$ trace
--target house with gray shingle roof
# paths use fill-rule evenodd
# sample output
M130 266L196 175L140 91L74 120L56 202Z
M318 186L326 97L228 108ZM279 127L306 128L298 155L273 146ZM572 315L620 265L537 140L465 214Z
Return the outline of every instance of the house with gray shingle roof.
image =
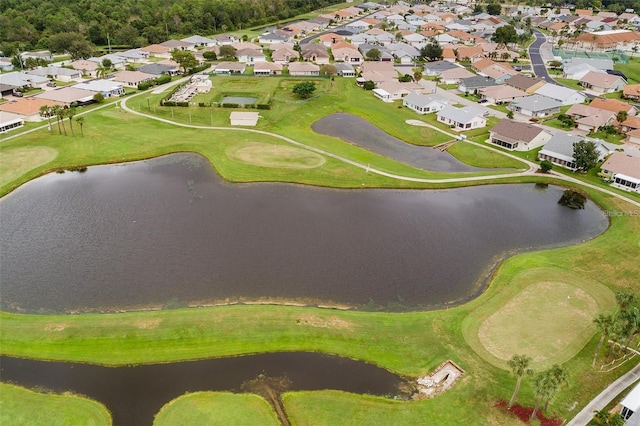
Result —
M595 143L599 156L597 161L602 161L605 157L615 151L616 145L609 144L599 139L594 139L582 136L575 135L562 132L558 132L544 145L543 149L539 151L538 156L539 160L547 160L561 167L569 169L573 171L577 170L574 157L574 143L582 141L591 141Z
M450 103L448 100L437 95L426 95L414 92L413 92L403 98L403 104L404 106L413 110L419 114L426 114L432 112L436 112L441 110Z
M543 117L554 114L559 112L562 105L562 103L556 100L541 95L535 94L535 95L519 98L509 104L509 109L515 112L531 117Z
M542 128L529 123L518 122L510 119L504 119L499 122L491 129L488 141L489 142L509 150L526 151L537 148L544 145L552 138L552 134L546 130Z
M428 76L438 76L444 71L452 69L459 68L459 65L452 63L448 61L437 61L433 62L429 62L424 65L423 75Z
M493 79L487 77L479 76L474 76L470 77L461 79L458 86L458 90L464 93L474 93L479 90L485 88L495 86L497 85Z

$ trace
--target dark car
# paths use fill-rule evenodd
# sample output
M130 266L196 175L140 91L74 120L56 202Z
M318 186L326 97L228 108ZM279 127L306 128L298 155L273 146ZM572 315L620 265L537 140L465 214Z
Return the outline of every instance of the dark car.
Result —
M486 99L481 99L476 102L480 104L486 103L489 101Z

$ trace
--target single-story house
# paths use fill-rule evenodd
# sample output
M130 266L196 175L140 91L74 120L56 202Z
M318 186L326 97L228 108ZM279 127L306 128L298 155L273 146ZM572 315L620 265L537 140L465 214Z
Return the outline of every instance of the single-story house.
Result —
M616 120L614 123L620 133L627 133L636 130L640 130L640 117L636 116L629 116L621 123ZM613 114L612 112L609 113Z
M606 71L601 70L597 68L585 63L581 63L568 67L567 65L563 70L563 78L574 80L579 80L584 77L587 73L592 72L596 72L606 74Z
M599 98L599 97L592 100L589 105L593 107L603 109L617 113L621 111L625 111L631 116L636 116L636 108L632 105L628 103L615 99Z
M214 71L215 75L224 75L243 74L246 68L246 64L238 62L222 62L215 66Z
M298 59L300 54L295 50L287 47L284 47L279 49L272 52L272 58L273 62L277 63L281 63L285 64Z
M106 58L111 62L111 69L124 69L127 63L127 59L119 54L110 54L104 55L100 57L91 57L86 60L94 62L100 66ZM145 52L147 55L149 54Z
M269 62L259 62L254 64L254 74L257 76L262 76L277 75L282 74L283 65L279 63Z
M143 51L146 52L151 56L159 57L168 59L171 58L171 51L172 49L166 46L155 44L154 44L139 48Z
M606 143L599 139L593 139L585 137L562 132L558 132L544 145L543 149L538 152L538 160L547 160L559 166L573 171L577 170L574 157L574 149L573 144L582 141L594 141L598 154L598 161L602 161L605 157L615 151L616 145Z
M570 116L576 123L578 129L588 131L596 131L599 127L612 124L615 117L615 114L609 111L582 104L576 104L571 106L569 110L565 113Z
M633 419L637 419L638 413L640 410L640 383L637 383L628 395L621 401L620 405L622 406L620 414L622 418L626 421L628 425L637 424L636 422L632 423L630 420L633 415Z
M195 50L195 44L193 43L180 40L170 39L158 44L161 46L168 48L170 52L174 50L180 50L184 51L191 50Z
M43 118L40 114L40 108L43 106L47 106L51 107L56 106L64 106L62 103L48 100L41 99L34 97L28 97L24 98L19 98L13 101L1 103L0 106L0 111L12 113L21 116L24 121L33 122L38 122L43 120Z
M502 85L492 86L480 89L479 92L481 98L486 100L491 103L498 105L501 104L508 103L518 98L521 98L527 96L527 93L518 89L514 88L510 86Z
M356 72L354 67L350 64L346 63L333 63L334 67L335 67L338 74L339 75L343 77L354 77L356 76Z
M0 98L14 94L14 90L18 88L18 86L11 85L2 83L0 83Z
M35 97L40 99L58 102L65 105L70 105L74 103L81 105L92 103L95 92L90 91L71 86L66 86L46 91L35 96Z
M343 62L352 64L357 65L361 63L364 59L361 53L355 47L340 47L332 48L332 52L335 61Z
M213 37L217 45L230 45L239 41L239 39L235 36L231 34L220 34Z
M69 82L73 80L80 80L82 76L81 72L74 69L71 69L54 66L48 66L34 69L26 72L27 74L40 76L42 77L46 77L65 82Z
M0 71L5 72L11 71L14 69L11 58L5 57L0 57Z
M143 63L147 61L149 57L149 53L138 48L133 48L135 49L130 49L125 51L119 52L116 55L121 58L128 63ZM121 67L115 66L116 69Z
M143 72L139 71L118 71L111 80L122 83L128 87L137 87L141 83L147 82L156 78L156 75Z
M152 63L144 65L138 68L137 67L137 71L147 74L155 75L156 77L165 74L174 76L178 74L179 70L174 66L161 64L156 62L157 63Z
M188 43L193 45L197 47L210 47L215 45L216 43L217 42L213 39L209 38L198 35L194 35L189 37L181 39L180 41Z
M486 125L486 119L484 116L484 110L478 108L466 106L468 107L457 108L452 106L447 106L437 112L437 121L447 124L453 131L461 131L470 130L487 126Z
M626 81L620 76L605 73L590 71L581 78L578 83L580 85L586 89L601 93L610 93L623 90L624 86L626 85Z
M548 98L553 99L559 102L564 106L582 103L586 100L586 96L576 90L554 84L547 83L536 91L535 94L545 96Z
M251 49L248 48L246 49L237 50L235 55L239 62L249 63L250 64L262 62L266 62L266 57L261 50Z
M386 102L392 102L396 100L400 99L408 95L411 91L404 84L397 81L386 81L379 84L378 87L373 90L374 95L380 99Z
M474 75L474 76L462 79L458 86L458 90L463 93L475 93L481 89L489 87L496 86L496 83L490 78Z
M632 156L622 152L614 152L604 163L601 167L600 176L611 182L611 185L623 189L640 193L640 157Z
M419 114L425 114L439 111L450 103L448 99L435 95L424 95L416 92L412 92L403 98L403 104L404 106L413 110Z
M94 61L84 60L78 60L70 63L70 65L76 70L81 72L82 76L96 77L97 70L100 65Z
M640 145L640 129L639 129L628 132L627 135L626 142L632 143Z
M433 62L429 62L424 65L423 75L428 76L437 76L444 71L452 69L461 68L461 66L448 61L435 61Z
M44 88L51 80L48 78L16 71L4 74L0 74L0 84L3 84L18 87L23 87L28 86L36 88Z
M269 45L278 43L287 42L291 39L291 37L281 34L273 32L269 32L264 34L263 34L258 37L258 42L262 44L267 44Z
M530 96L519 98L513 101L509 104L509 108L513 111L530 117L545 117L559 112L562 105L562 103L554 99L549 98L545 96L535 94Z
M640 101L640 84L635 84L631 85L626 85L623 89L623 97L626 99L631 100Z
M551 133L542 128L529 123L518 122L510 119L503 119L494 126L490 131L489 138L489 142L509 150L526 151L540 147L547 143L552 137Z
M24 121L23 117L17 114L9 112L0 111L0 134L5 133L9 131L24 126Z
M320 67L316 64L308 62L293 62L288 65L289 75L296 76L315 76L319 75L319 71Z
M31 58L36 59L42 59L48 62L53 62L53 56L51 52L47 50L43 50L41 51L29 51L23 52L20 54L23 59Z
M302 45L302 56L304 60L314 62L318 64L329 64L330 60L330 56L327 50L323 46L316 44L307 43Z
M522 74L518 74L513 76L509 79L505 81L506 86L507 85L526 92L526 93L531 94L535 93L541 87L546 84L545 80L541 78L536 78L530 77Z
M119 96L124 95L125 91L122 83L120 83L108 80L93 80L91 81L79 83L73 86L74 87L86 90L97 93L101 93L105 98L111 97L115 97Z
M440 82L443 84L460 84L462 80L467 79L474 76L474 74L464 68L457 67L455 68L443 71L439 74Z
M259 112L251 112L233 111L230 115L230 121L232 126L255 126L259 118Z

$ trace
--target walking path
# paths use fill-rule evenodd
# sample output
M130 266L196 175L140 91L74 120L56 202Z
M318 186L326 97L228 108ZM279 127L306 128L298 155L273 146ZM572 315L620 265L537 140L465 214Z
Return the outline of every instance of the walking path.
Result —
M625 389L630 386L640 378L640 363L631 370L611 384L578 413L566 426L583 426L588 424L593 418L594 412L602 409Z

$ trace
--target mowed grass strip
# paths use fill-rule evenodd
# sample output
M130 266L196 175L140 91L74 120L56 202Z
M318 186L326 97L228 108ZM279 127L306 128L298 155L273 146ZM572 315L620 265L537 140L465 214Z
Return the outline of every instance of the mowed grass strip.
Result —
M231 158L244 163L268 167L298 168L307 169L319 167L323 165L326 161L325 157L307 150L289 146L285 146L274 144L256 143L246 143L226 151L227 155Z
M31 170L48 163L55 159L58 154L58 150L45 146L33 146L29 147L17 147L0 151L0 187L16 179L25 173Z
M112 424L111 416L106 407L95 401L69 394L61 395L39 393L20 387L0 382L0 424L15 426L52 426L61 425L108 426Z
M525 169L527 168L525 164L515 159L510 158L493 151L462 141L458 141L445 150L461 161L471 166L486 168L494 168L498 167L502 168Z
M535 368L545 368L556 363L561 364L575 356L589 341L596 331L592 323L593 318L600 312L605 312L615 307L615 296L607 287L585 277L567 270L547 267L525 269L518 273L510 280L509 287L473 312L463 323L464 334L467 341L478 354L497 367L506 368L506 362L515 354L525 354L531 357Z
M197 392L184 395L166 404L154 418L153 426L242 426L246 425L267 426L271 425L276 426L280 424L275 412L266 400L259 396L252 394L237 394L221 392Z

